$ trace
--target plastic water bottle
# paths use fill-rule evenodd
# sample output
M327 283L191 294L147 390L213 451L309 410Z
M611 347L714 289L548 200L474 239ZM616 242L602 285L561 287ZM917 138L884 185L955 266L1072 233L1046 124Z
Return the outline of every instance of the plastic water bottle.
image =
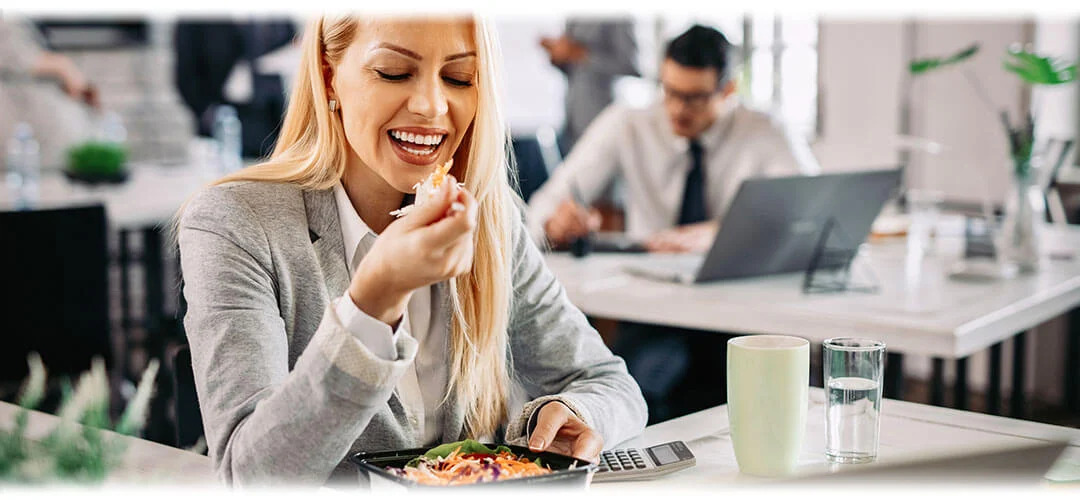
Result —
M16 205L21 208L32 204L37 199L38 180L40 172L40 150L38 142L34 139L32 127L23 121L16 125L13 135L7 145L6 168L6 182L9 191L16 201Z
M225 174L239 170L242 166L241 124L234 107L227 105L220 105L215 112L214 135L221 173Z
M119 114L113 111L105 111L100 121L98 134L100 141L122 145L126 142L127 132L122 120Z

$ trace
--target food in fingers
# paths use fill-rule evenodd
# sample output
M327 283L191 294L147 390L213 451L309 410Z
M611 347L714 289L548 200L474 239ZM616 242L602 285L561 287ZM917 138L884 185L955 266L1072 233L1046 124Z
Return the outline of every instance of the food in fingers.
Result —
M414 185L415 195L415 199L413 204L400 208L389 213L391 215L399 218L409 213L415 207L422 206L433 198L438 193L440 188L445 181L450 170L453 164L453 159L451 159L444 164L438 167L426 178L422 181ZM462 205L460 209L465 208Z

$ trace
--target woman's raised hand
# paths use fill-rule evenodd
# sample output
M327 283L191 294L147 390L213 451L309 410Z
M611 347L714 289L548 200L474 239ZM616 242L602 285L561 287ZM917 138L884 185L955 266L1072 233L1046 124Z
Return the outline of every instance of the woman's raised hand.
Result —
M356 269L347 292L357 307L369 315L392 326L396 325L404 313L412 291L467 273L472 267L474 247L473 237L477 221L478 209L476 199L465 190L460 188L454 176L447 176L437 192L426 202L413 208L408 214L388 225Z

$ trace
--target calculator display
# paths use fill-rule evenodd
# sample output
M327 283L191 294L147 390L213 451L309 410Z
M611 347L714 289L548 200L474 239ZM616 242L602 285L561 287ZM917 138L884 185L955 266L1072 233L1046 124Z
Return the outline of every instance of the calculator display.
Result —
M679 458L670 445L662 445L649 448L648 450L659 465L664 465L678 461Z

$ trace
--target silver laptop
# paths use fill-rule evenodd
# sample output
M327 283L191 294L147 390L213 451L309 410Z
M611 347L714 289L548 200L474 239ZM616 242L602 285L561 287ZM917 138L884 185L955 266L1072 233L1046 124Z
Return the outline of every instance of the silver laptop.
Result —
M806 270L828 220L832 218L838 230L830 236L830 245L842 245L853 250L866 239L872 224L886 201L894 194L900 183L902 170L897 168L823 175L749 179L742 183L722 222L710 250L704 255L654 255L641 262L626 265L623 269L628 273L653 279L686 283L699 283Z

